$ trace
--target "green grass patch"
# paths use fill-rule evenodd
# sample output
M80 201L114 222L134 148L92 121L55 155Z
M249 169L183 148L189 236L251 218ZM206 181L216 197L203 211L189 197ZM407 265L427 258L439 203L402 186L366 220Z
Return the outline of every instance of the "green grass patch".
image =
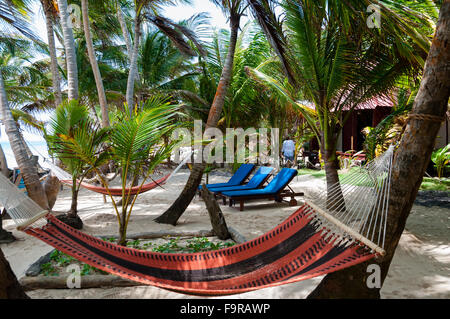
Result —
M298 169L298 175L310 175L316 178L321 178L325 177L325 170L319 170L309 169L303 168L305 169Z
M448 178L441 178L440 180L436 178L424 177L420 189L421 190L422 190L445 191L450 192L450 179Z
M221 249L233 246L236 243L232 242L218 242L214 243L205 237L196 237L188 240L183 244L180 243L180 237L176 238L170 239L168 243L162 244L157 246L151 250L155 252L168 253L193 253L202 252Z
M149 241L137 240L127 241L127 247L142 250L150 250L154 252L167 253L191 253L211 251L229 247L235 245L235 242L229 241L221 242L223 241L214 242L205 237L197 237L181 240L178 236L177 238L164 238L165 242L161 243L153 243ZM66 267L72 264L76 264L80 266L82 276L86 275L99 274L108 275L108 273L87 264L83 263L72 257L58 250L54 250L50 256L50 260L48 263L42 264L40 274L47 276L59 276L59 274L64 273ZM118 240L114 238L104 238L105 241L111 242L115 242Z
M440 179L436 178L424 177L420 189L421 190L445 191L450 192L450 178L442 178ZM298 175L308 175L312 176L316 178L325 178L325 170L302 169L298 169ZM349 170L344 172L345 171L339 171L339 176L343 177L354 172L356 170L361 169L357 167L354 167ZM363 181L356 183L349 183L355 186L370 186L372 183L369 181ZM345 182L342 184L350 184Z
M50 256L50 261L41 265L41 274L45 276L58 276L62 272L64 268L72 264L76 264L80 265L81 271L82 276L86 275L95 274L102 274L106 275L107 273L101 270L87 264L83 263L72 257L58 250L54 250Z

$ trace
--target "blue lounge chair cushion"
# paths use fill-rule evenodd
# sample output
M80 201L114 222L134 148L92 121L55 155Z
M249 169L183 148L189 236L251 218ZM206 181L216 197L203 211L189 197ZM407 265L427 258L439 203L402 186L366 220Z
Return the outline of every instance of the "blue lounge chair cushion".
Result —
M242 164L232 177L231 177L229 181L225 183L208 184L206 185L209 189L211 187L215 187L234 186L241 185L250 174L253 169L254 169L255 165L253 164ZM201 190L202 186L200 185L197 189Z
M278 193L284 189L289 183L297 174L297 170L288 168L283 168L272 180L265 188L261 189L244 190L236 191L230 191L222 192L222 194L228 197L242 197L264 195L273 195Z
M207 188L212 192L217 193L219 193L225 191L229 191L246 190L259 188L267 178L273 170L273 168L271 167L266 167L262 166L264 167L260 167L247 184L245 185L218 187L216 186L212 187L212 186Z

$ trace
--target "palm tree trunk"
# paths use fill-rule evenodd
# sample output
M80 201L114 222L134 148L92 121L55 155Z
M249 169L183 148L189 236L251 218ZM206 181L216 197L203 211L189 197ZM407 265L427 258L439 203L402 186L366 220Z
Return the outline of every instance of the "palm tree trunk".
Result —
M71 186L72 194L71 207L69 212L67 213L67 217L72 218L76 218L78 217L77 212L77 205L78 193L77 184L77 180L74 176L72 183L72 188Z
M331 133L329 128L327 134L323 133L322 134L321 151L323 158L326 178L327 190L328 195L333 192L332 196L333 200L327 198L327 207L335 207L335 203L343 203L343 195L341 189L336 189L340 182L338 173L339 167L339 162L336 155L336 144L338 133Z
M124 17L123 12L120 6L120 4L117 4L117 14L122 33L125 43L126 46L129 63L131 66L131 60L133 49L133 48L130 36ZM139 74L140 73L136 72L136 81L140 82L139 81Z
M9 176L9 171L7 163L6 157L2 148L0 144L0 172L3 174L7 177Z
M17 279L3 253L0 248L0 299L30 299L25 293L23 289L20 285Z
M90 31L88 11L88 0L81 0L83 24L88 54L95 80L98 93L99 102L101 110L102 118L102 127L109 127L109 121L108 108L106 96L101 75L96 58L92 39Z
M117 3L117 14L122 33L125 43L127 50L129 61L131 64L132 45L130 35L128 31L127 27L122 10L119 3L118 5Z
M135 32L135 36L132 54L131 57L130 67L127 84L126 99L130 112L132 112L134 105L134 88L136 76L138 72L138 65L137 67L138 59L139 47L141 28L141 18L137 13L134 22Z
M46 19L46 25L50 57L53 89L54 94L55 98L55 107L59 106L62 102L62 95L61 88L60 84L61 80L58 68L58 64L56 50L53 22L52 12L49 6L51 4L46 1L42 1L41 1Z
M67 76L68 86L68 96L69 100L78 99L78 75L76 55L75 49L75 45L73 33L70 21L70 17L68 11L67 0L58 0L58 4L60 15L61 24L63 33L64 40L64 44L66 55Z
M381 271L381 284L383 284L388 272L393 257L419 189L426 169L429 163L437 135L441 125L436 118L444 118L447 110L450 93L450 70L449 66L450 56L450 0L445 0L442 5L436 32L425 67L420 89L414 103L412 114L416 114L416 118L411 116L394 159L385 243L386 256L378 260L372 260L362 264L327 275L315 290L310 294L308 298L380 298L380 288L369 289L366 284L367 278L370 274L366 271L369 264L379 264Z
M5 209L1 210L0 211L0 242L11 242L15 240L14 236L9 232L3 229L3 218L2 214ZM8 178L9 176L9 170L7 164L6 158L3 151L3 150L0 144L0 174L2 174Z
M206 129L216 127L221 115L225 101L231 82L235 54L240 20L240 16L236 17L230 17L231 32L229 46L227 55L221 77L218 86L214 100L210 109ZM202 178L206 165L205 163L195 163L186 184L180 195L167 211L155 219L156 222L161 223L165 223L175 225L179 219L191 202L194 197Z
M23 178L29 197L31 198L44 209L48 209L48 202L43 187L40 182L36 167L33 163L32 159L29 158L22 141L21 134L18 129L9 108L1 70L0 72L0 109L3 119L3 123L5 126L5 130L17 163L22 174Z

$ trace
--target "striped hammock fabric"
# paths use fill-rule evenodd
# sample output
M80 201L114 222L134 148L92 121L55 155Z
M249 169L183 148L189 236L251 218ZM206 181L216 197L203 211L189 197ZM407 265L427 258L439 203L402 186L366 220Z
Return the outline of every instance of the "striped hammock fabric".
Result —
M50 214L46 216L48 223L40 228L26 228L25 232L43 241L57 249L83 262L109 273L141 283L188 294L207 295L231 295L295 282L322 275L363 262L375 257L376 253L359 242L330 233L329 229L323 227L314 210L309 205L304 205L276 228L251 241L220 250L208 252L184 254L172 254L151 252L133 249L116 245L85 234L66 225Z

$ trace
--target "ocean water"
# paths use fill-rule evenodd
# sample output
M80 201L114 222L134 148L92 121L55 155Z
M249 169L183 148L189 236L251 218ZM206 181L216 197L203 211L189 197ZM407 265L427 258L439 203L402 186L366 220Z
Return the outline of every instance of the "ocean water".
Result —
M49 160L50 158L48 154L48 149L47 145L45 141L27 141L28 146L33 154L39 156L39 163L44 166L43 163L45 159ZM9 142L1 141L0 144L5 154L8 166L11 169L16 168L17 164L12 150Z

